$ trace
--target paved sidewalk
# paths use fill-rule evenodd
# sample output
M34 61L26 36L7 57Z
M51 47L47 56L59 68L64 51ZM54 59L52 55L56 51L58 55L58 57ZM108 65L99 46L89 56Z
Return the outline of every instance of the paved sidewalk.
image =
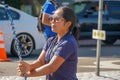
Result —
M78 73L77 76L78 76L78 80L120 80L120 71L109 71L105 72L100 72L100 76L96 76L95 72L82 73Z
M77 73L78 80L120 80L120 71L108 71L106 72L100 72L100 76L96 76L95 72L89 72L81 73ZM0 80L24 80L24 78L23 77L15 76L0 76ZM38 78L40 77L32 77L34 78L29 78L26 80L45 80L45 78L44 77Z

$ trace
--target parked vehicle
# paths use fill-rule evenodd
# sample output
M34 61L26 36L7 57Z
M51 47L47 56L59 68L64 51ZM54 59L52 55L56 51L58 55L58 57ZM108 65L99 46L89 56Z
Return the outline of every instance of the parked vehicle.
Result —
M68 6L71 7L74 9L74 10L76 14L78 21L79 25L80 23L79 32L80 30L79 34L79 36L80 34L79 39L92 39L92 31L93 29L97 29L98 25L98 18L99 0L97 1L98 0L92 1L93 0L86 1L82 0L84 1L79 1L74 3ZM104 0L103 5L103 9L102 13L103 17L102 20L103 18L102 23L103 21L102 26L102 30L105 30L106 32L106 40L102 41L103 42L106 44L114 44L119 38L120 40L120 1L116 0L115 1L113 0L114 1L110 0Z
M25 57L30 55L34 49L38 49L42 48L45 41L44 36L38 32L37 27L37 18L33 17L34 16L28 15L28 14L21 11L12 7L7 7L10 9L13 21L13 22L15 29L17 37L19 41L20 45L19 45L22 50L22 56L24 56ZM11 33L13 33L12 31L11 22L8 17L8 14L7 14L5 9L3 5L0 4L0 31L3 31L3 39L4 37L6 51L9 52L14 55L17 56L16 42L15 41L13 38L14 38L14 35Z

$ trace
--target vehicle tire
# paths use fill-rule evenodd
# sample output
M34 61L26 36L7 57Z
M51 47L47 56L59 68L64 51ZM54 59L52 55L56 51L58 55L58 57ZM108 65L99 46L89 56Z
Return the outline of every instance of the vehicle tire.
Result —
M19 43L18 43L20 51L22 57L26 57L30 55L35 47L35 43L32 37L33 36L29 36L31 35L24 33L22 33L18 35L17 35L16 39L17 38ZM14 39L12 42L11 49L11 54L15 56L18 56L18 50L16 44L17 46L16 42L17 43Z
M116 41L118 39L114 38L107 38L107 39L102 41L104 44L109 45L113 45Z

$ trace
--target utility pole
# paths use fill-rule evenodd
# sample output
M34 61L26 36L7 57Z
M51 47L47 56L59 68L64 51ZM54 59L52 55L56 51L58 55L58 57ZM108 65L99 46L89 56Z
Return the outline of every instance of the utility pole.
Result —
M97 61L96 67L97 65L96 71L96 75L99 76L100 72L100 61L101 47L101 40L99 39L97 39L97 45L96 58L96 63ZM103 4L103 0L99 0L99 9L98 22L98 30L101 30L102 28L102 18Z

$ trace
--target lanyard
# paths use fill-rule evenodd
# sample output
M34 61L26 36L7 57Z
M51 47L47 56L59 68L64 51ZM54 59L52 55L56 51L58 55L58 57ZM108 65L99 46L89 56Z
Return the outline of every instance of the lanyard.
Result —
M14 39L16 43L17 53L18 53L19 61L22 61L21 49L19 45L20 44L18 38L16 37L16 33L15 28L13 22L12 15L10 10L7 5L4 4L4 7L7 13L8 17L11 22L10 26L11 25L12 34L14 35ZM27 77L25 73L23 75L25 80L27 80Z

